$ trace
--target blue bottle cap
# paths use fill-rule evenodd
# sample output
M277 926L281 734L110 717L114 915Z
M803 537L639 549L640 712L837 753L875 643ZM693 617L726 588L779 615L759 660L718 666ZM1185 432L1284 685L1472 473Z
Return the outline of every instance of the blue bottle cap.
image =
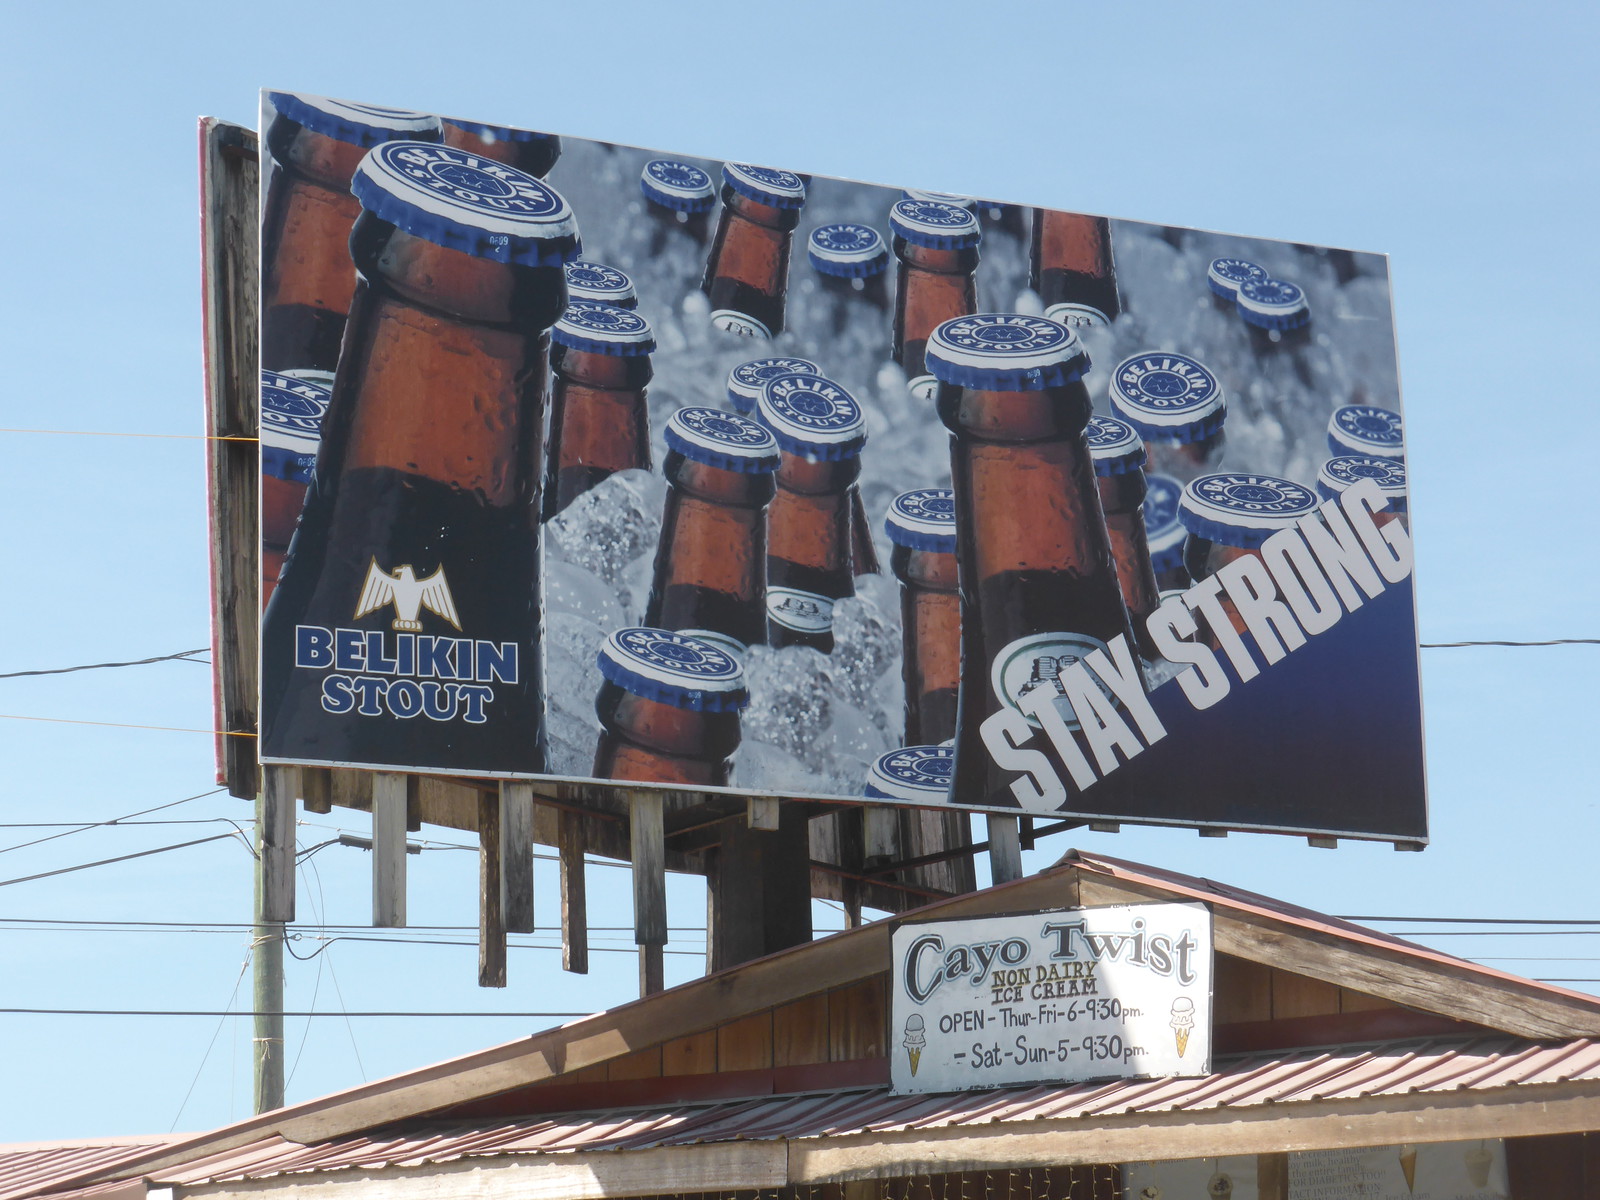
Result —
M879 757L870 770L864 793L869 798L915 804L943 805L949 802L955 751L950 747L939 745L923 745L893 750Z
M1142 508L1153 569L1160 572L1181 566L1183 562L1183 546L1187 534L1179 518L1179 509L1183 486L1178 480L1159 474L1146 474L1147 491Z
M1311 320L1309 306L1303 289L1297 285L1286 281L1265 278L1248 280L1239 285L1236 298L1240 317L1247 323L1268 330L1291 330L1305 326Z
M599 670L606 680L635 695L686 710L712 713L735 712L750 703L741 664L723 649L708 642L676 632L644 627L620 629L607 637L597 656Z
M784 170L739 163L725 163L722 169L724 181L737 192L766 205L780 209L797 210L804 206L806 199L806 186L797 174Z
M1293 481L1264 475L1227 472L1199 476L1184 487L1179 510L1180 520L1191 535L1224 545L1247 549L1257 548L1274 533L1293 526L1300 519L1316 512L1319 502L1313 491Z
M1369 455L1345 455L1328 459L1320 469L1317 481L1317 491L1325 499L1335 499L1354 484L1369 479L1376 481L1381 493L1389 502L1389 511L1404 513L1407 509L1407 476L1403 459L1377 457Z
M1106 477L1125 474L1142 469L1147 458L1143 440L1131 424L1114 418L1092 416L1087 429L1087 439L1096 475Z
M1222 428L1226 415L1225 394L1216 376L1196 359L1179 353L1153 351L1130 356L1119 363L1111 379L1110 402L1116 415L1132 424L1146 441L1183 444L1203 440Z
M981 241L981 228L973 212L961 206L935 200L901 199L891 207L889 219L892 232L909 243L926 248L950 250L976 247Z
M409 234L452 249L499 262L535 267L555 267L580 256L581 244L574 212L558 192L537 178L502 163L442 145L405 141L386 143L369 152L354 172L351 190L363 208Z
M571 303L551 331L551 339L554 344L576 350L615 356L630 357L649 355L657 347L649 323L635 311L596 301L579 300Z
M735 366L730 372L727 383L728 399L739 412L748 414L754 411L767 381L780 375L799 374L822 375L820 367L812 361L799 358L778 356L755 359Z
M444 123L480 137L489 142L511 142L518 143L541 142L560 142L560 135L505 126L472 122L445 117Z
M843 386L823 376L806 373L795 373L771 377L765 383L755 411L757 419L773 432L781 449L812 461L834 461L858 456L867 439L862 407Z
M424 113L285 92L270 92L269 96L276 112L314 133L366 149L393 140L438 142L443 133L440 118Z
M570 301L584 300L606 303L628 309L637 308L637 295L632 281L627 274L613 267L586 260L573 260L564 265Z
M834 223L821 226L811 232L808 241L808 256L813 267L822 274L843 278L863 278L878 275L888 267L888 248L882 236L869 226L850 223Z
M650 202L672 210L690 213L708 212L715 205L716 187L710 175L699 167L681 161L668 159L655 159L646 164L641 174L640 184L643 195Z
M320 442L321 424L331 398L330 390L310 381L270 371L262 371L260 385L260 448L262 473L290 482L307 483L311 481Z
M893 544L914 550L953 554L956 550L956 514L953 490L948 488L923 488L900 493L891 503L885 521L885 531Z
M1387 409L1366 405L1346 405L1334 410L1327 427L1329 449L1335 455L1362 454L1385 458L1404 458L1402 419L1399 414Z
M902 189L902 199L937 202L965 208L973 212L977 211L979 202L973 198L959 195L919 189Z
M1254 280L1264 280L1268 278L1266 270L1258 265L1239 258L1220 257L1212 260L1207 273L1208 285L1213 293L1228 300L1236 300L1240 284Z
M696 462L740 473L761 474L776 471L782 459L776 439L766 427L744 416L706 407L684 407L671 414L664 429L664 439L669 448Z
M1090 367L1089 357L1074 331L1048 318L1019 314L979 314L950 319L936 328L927 343L925 353L926 368L938 381L962 387L998 391L1028 391L1060 386L1080 380Z

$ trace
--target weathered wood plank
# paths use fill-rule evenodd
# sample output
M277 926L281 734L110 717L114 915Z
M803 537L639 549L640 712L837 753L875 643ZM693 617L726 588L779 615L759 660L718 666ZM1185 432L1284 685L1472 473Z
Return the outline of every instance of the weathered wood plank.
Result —
M773 1064L773 1030L772 1013L768 1011L728 1024L716 1030L717 1048L717 1070L721 1072L770 1068Z
M708 872L708 946L710 970L719 971L812 939L809 820L803 805L784 803L777 831L753 830L736 818L721 824L722 838Z
M518 781L501 781L499 803L502 886L501 891L505 928L508 932L531 933L535 931L533 813L534 805L531 783Z
M664 855L665 851L664 802L660 793L632 789L629 798L635 929L635 942L640 945L663 946L668 940Z
M876 975L859 983L832 991L828 994L830 1061L842 1061L882 1057L886 1052L886 1029L888 1020L887 973Z
M587 974L589 967L587 932L586 887L583 826L581 815L563 810L558 817L558 847L560 878L563 969L571 973Z
M781 802L776 797L751 797L747 801L747 823L749 828L766 831L776 831L779 827Z
M716 1071L716 1034L713 1030L670 1041L661 1046L662 1064L662 1074L668 1076L709 1074Z
M383 927L403 927L406 923L406 825L408 785L406 775L390 772L374 772L372 776L372 817L373 925Z
M296 793L298 789L298 768L285 766L268 766L262 771L263 791L260 801L262 808L262 898L260 919L271 922L287 923L295 920Z
M990 814L987 818L991 878L994 883L1006 883L1023 877L1021 853L1019 817Z
M653 1047L614 1060L608 1064L606 1073L608 1081L631 1080L660 1077L663 1073L663 1056L661 1047Z
M638 944L639 993L642 998L664 991L664 946L659 943Z
M1257 1154L1256 1163L1258 1200L1288 1200L1288 1155L1283 1153Z
M503 904L503 860L501 838L502 813L501 797L486 793L479 797L479 941L478 982L480 987L506 987L507 943Z
M332 811L333 801L332 777L330 769L314 767L299 766L299 790L305 810L310 813L327 814Z
M1284 1019L1331 1014L1339 1011L1339 986L1287 971L1275 970L1272 977L1272 1019Z
M775 1008L772 1013L773 1033L773 1066L780 1067L817 1064L829 1061L829 1004L827 995L815 995Z
M1214 1021L1218 1024L1265 1021L1272 1018L1272 969L1262 964L1246 961L1223 953L1215 956L1214 1001L1213 1005Z
M902 856L899 832L899 814L893 807L886 805L864 805L861 810L863 837L864 860L867 865L875 865L892 861Z

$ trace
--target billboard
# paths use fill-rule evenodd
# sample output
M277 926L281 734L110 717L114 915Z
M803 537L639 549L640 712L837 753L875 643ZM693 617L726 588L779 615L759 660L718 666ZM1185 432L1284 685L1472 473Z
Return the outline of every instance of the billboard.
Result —
M1419 687L1398 376L1384 257L870 185L307 96L265 93L262 222L262 761L828 799L1423 841L1426 836Z

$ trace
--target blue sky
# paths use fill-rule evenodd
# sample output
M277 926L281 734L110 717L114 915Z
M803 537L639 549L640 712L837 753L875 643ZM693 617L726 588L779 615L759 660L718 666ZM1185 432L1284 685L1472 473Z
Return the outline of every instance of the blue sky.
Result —
M0 56L5 252L0 427L194 436L201 419L195 118L206 113L253 125L260 86L329 94L703 155L1182 225L1390 253L1407 423L1422 641L1596 637L1593 458L1600 432L1589 352L1596 323L1594 16L1580 5L1262 4L757 5L311 5L16 9ZM1071 844L1225 880L1336 913L1600 918L1592 884L1597 792L1589 683L1600 647L1423 651L1433 846L1419 856L1356 843L1328 853L1293 839L1149 830L1052 838L1029 861L1042 867ZM0 672L139 658L208 642L202 451L197 440L4 432ZM249 918L250 860L236 840L220 842L0 889L0 1008L221 1009L249 998L244 931L210 926ZM197 734L18 721L16 715L196 729L211 721L208 670L180 663L0 682L0 824L109 819L212 788L211 741ZM0 1141L207 1127L247 1112L250 1024L243 1020L0 1015ZM318 940L307 930L290 965L288 1007L299 1010L588 1011L632 996L632 957L602 952L587 980L562 976L551 950L513 950L508 990L478 991L471 947ZM509 1039L546 1023L533 1018L290 1020L293 1100ZM249 805L212 795L146 817L209 823L111 828L11 850L54 829L0 828L0 881L211 835L250 818ZM1435 944L1539 977L1600 977L1600 962L1523 960L1600 958L1600 936L1435 938ZM412 922L421 927L474 923L474 855L442 846L413 859ZM329 846L303 875L302 916L355 927L367 920L367 861L362 851ZM628 926L623 870L594 868L595 923ZM692 951L705 912L696 880L673 880L670 916ZM557 913L553 864L539 863L540 921ZM103 921L173 921L163 932L93 931ZM695 972L697 957L669 957L669 980ZM471 941L465 932L416 930L415 939ZM359 815L310 819L361 832ZM335 833L308 825L307 845Z

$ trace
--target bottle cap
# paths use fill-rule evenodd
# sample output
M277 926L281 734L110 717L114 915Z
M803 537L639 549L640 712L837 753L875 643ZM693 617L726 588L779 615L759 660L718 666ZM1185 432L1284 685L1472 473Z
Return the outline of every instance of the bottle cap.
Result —
M1181 566L1183 562L1183 549L1186 532L1179 518L1179 507L1183 486L1178 480L1159 474L1146 474L1147 489L1143 509L1148 543L1153 567L1158 573Z
M928 190L907 188L902 190L902 200L932 201L962 207L976 213L978 206L978 201L970 197Z
M936 328L925 346L926 369L939 381L961 387L1001 391L1028 391L1060 386L1080 380L1090 367L1089 357L1074 331L1046 318L1020 314L979 314L949 319Z
M551 339L554 344L576 350L622 357L644 356L653 352L656 346L649 323L635 311L596 301L580 300L571 303L551 331Z
M1362 454L1385 458L1404 458L1402 419L1399 414L1387 409L1366 405L1346 405L1334 410L1328 425L1328 446L1334 455Z
M1247 549L1257 548L1274 533L1293 526L1300 519L1316 512L1319 501L1310 489L1289 480L1264 475L1226 472L1200 476L1186 484L1180 503L1180 520L1191 535L1224 545Z
M885 522L885 531L893 544L915 550L954 554L956 549L956 515L953 490L948 488L922 488L901 493L891 502Z
M443 122L491 142L499 141L520 143L535 142L560 142L560 135L505 126L479 123L449 118L445 118Z
M599 670L606 680L635 695L682 709L710 713L733 712L748 706L749 696L740 663L724 650L708 642L676 632L644 627L620 629L607 637L597 656Z
M981 241L981 229L975 215L967 208L937 200L901 199L891 207L889 219L892 232L912 244L926 248L950 250L976 247Z
M355 171L350 189L363 208L409 234L455 250L499 262L535 267L555 267L580 256L581 243L574 212L558 192L537 178L499 162L445 146L409 141L387 142L369 152Z
M1096 475L1104 477L1120 475L1140 470L1145 465L1146 453L1142 439L1132 425L1115 418L1092 416L1087 429L1087 439Z
M949 746L925 745L893 750L879 757L870 770L864 794L870 798L916 804L946 804L949 800L955 752Z
M739 412L748 414L754 411L767 381L780 375L797 374L822 375L821 369L816 363L800 358L779 356L756 359L735 366L730 372L727 383L728 399Z
M261 469L263 473L289 482L310 483L320 442L321 424L331 398L331 392L317 383L270 371L261 371L260 436Z
M1310 320L1310 313L1304 290L1297 285L1286 281L1264 278L1248 280L1239 285L1236 298L1240 317L1247 323L1268 330L1291 330L1305 326Z
M705 407L684 407L672 413L665 427L664 436L667 447L694 461L735 472L753 474L771 473L780 466L781 456L776 439L768 429L745 416Z
M808 241L808 256L813 267L819 272L830 276L846 278L863 278L878 275L887 268L888 249L882 236L869 226L850 223L834 223L821 226L811 232Z
M798 210L804 206L806 199L806 186L797 174L784 170L739 163L725 163L722 169L724 181L737 192L761 203L780 209Z
M586 260L575 260L565 263L565 269L569 299L595 301L630 309L637 308L637 295L632 281L627 274L613 267Z
M1236 300L1240 284L1254 280L1264 280L1268 278L1268 272L1258 265L1239 258L1219 257L1211 261L1207 275L1208 285L1213 293L1228 300Z
M708 212L715 205L716 187L710 175L699 167L681 161L668 159L655 159L647 163L643 169L640 180L641 191L648 201L672 210L690 213Z
M1319 470L1316 489L1324 499L1335 499L1354 484L1370 478L1376 482L1381 493L1389 502L1389 511L1404 513L1407 509L1407 476L1403 459L1377 457L1369 455L1344 455L1329 459Z
M849 392L837 382L820 375L796 373L776 376L766 381L755 411L757 419L773 432L781 449L813 461L835 461L859 455L867 437L861 406Z
M1110 403L1116 415L1130 423L1148 441L1183 444L1203 440L1222 428L1226 415L1225 395L1215 375L1192 356L1166 352L1147 352L1124 358L1113 373L1110 389Z
M285 92L270 92L269 96L276 112L312 132L360 147L368 148L393 140L438 142L443 132L438 117L423 113Z

